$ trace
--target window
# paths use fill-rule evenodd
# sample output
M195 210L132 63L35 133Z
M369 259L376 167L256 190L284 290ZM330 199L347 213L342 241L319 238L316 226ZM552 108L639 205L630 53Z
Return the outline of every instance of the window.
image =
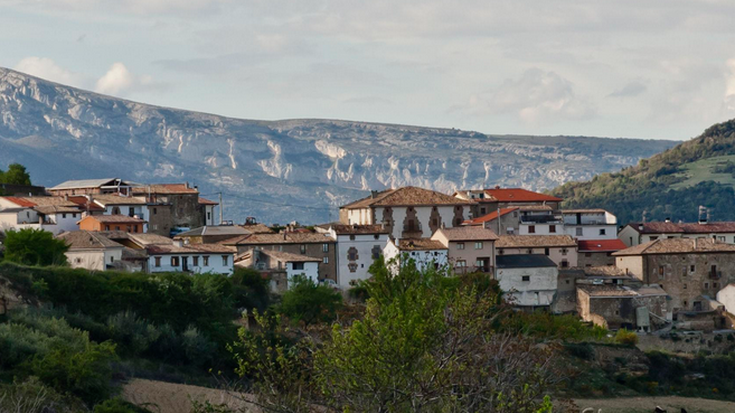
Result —
M567 256L568 250L567 248L566 248L562 248L561 250L561 254L565 256L566 254Z
M535 229L535 225L529 225L528 228L528 233L531 234L535 233L536 232Z
M207 214L207 220L210 221L211 219L211 212L208 211Z
M113 263L114 262L114 258L112 255L110 258L110 263Z
M681 288L686 289L687 289L687 284L686 283L682 285L684 286Z
M513 212L513 217L516 218L518 217L518 212Z
M522 281L527 282L531 281L530 280L530 276L529 275L526 275L522 276Z
M348 251L347 256L349 261L357 261L358 259L358 251L355 247L351 247Z
M224 266L228 266L229 260L229 256L225 255L223 255L222 258L222 265Z
M66 213L62 213L62 218L66 219L64 218L66 218Z
M157 215L157 208L154 207L153 210L153 215Z
M579 227L578 226L575 230L576 237L577 236L583 236L583 228Z
M76 218L76 213L72 213L72 218Z
M527 254L533 254L533 249L527 249Z
M296 262L292 263L293 270L304 270L304 263L302 262Z
M329 252L329 244L325 243L322 246L322 251L325 252Z
M197 256L193 256L192 261L192 265L194 266L198 266L199 264L199 257Z
M561 267L564 268L568 268L569 266L568 261L566 260L562 260L561 263Z
M704 283L704 288L707 289L709 289L709 283L707 282Z
M457 246L457 250L464 250L465 248L465 244L462 242L456 244Z
M134 207L129 207L129 216L132 217L135 215Z
M180 265L179 258L180 257L171 257L171 261L170 259L171 265L173 267L178 267Z
M718 241L724 242L726 241L726 237L724 236L719 236L717 237Z
M132 232L131 226L129 225L127 226L126 227L127 232Z
M547 246L545 249L544 247L544 251L545 255L548 255L546 256L550 255L550 250Z
M300 252L301 254L305 254L306 252L306 246L305 244L301 244L300 247Z
M497 255L502 255L504 254L504 250L502 249L498 249L497 251Z
M719 286L717 282L713 282L712 287L715 289L717 289Z
M475 246L473 247L477 250L479 250L483 249L483 242L475 242Z
M480 209L480 213L481 215L485 215L487 212L486 213L486 209L487 208L483 207L481 208Z
M115 230L118 230L119 231L121 227L119 226L115 226Z
M378 235L380 234L374 234L373 236L375 240L378 240L380 236Z
M80 264L82 261L82 259L77 257L76 259L75 257L75 263Z
M658 272L660 276L663 276L664 272L664 266L659 266L659 270Z
M161 267L161 257L156 257L154 258L155 262L155 267Z
M349 238L352 242L353 241L356 239L355 235L350 235Z
M695 265L691 265L690 268L690 272L693 272L691 273L695 272Z
M134 225L133 228L133 232L136 233L138 232L138 225Z
M599 235L606 235L606 229L602 228L603 229L599 229Z
M329 258L325 256L324 258L323 256L323 264L328 264L329 262Z
M464 260L459 260L457 261L456 262L456 266L462 268L466 267L466 261Z
M556 225L550 225L549 228L549 232L552 233L556 233Z
M203 256L203 266L209 266L209 256Z
M476 268L484 268L484 260L480 259L477 259L475 263Z
M110 227L109 225L105 225L105 231L110 231Z

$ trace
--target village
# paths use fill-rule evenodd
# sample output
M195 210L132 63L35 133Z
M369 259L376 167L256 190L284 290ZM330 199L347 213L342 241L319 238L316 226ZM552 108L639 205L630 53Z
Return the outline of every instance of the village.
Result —
M698 223L652 222L619 223L611 212L601 209L562 209L563 199L519 188L491 188L458 191L451 195L416 187L405 187L371 192L369 196L339 207L339 221L307 227L294 223L275 229L250 218L240 225L224 219L218 202L201 197L198 188L188 183L140 184L116 178L67 181L50 188L3 185L4 196L0 198L0 232L32 228L51 232L68 245L67 260L71 267L100 271L221 273L229 276L237 266L256 270L269 280L274 293L286 291L292 277L299 274L343 292L370 277L370 267L380 256L395 267L411 259L419 269L445 267L455 274L482 273L497 281L507 300L521 311L545 310L555 314L576 314L583 320L613 330L624 328L642 333L680 329L713 331L731 328L735 311L735 222L710 222L706 209L700 207Z

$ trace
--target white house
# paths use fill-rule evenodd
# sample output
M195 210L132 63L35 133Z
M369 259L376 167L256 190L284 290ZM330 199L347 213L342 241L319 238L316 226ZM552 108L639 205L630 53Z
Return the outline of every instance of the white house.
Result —
M662 222L632 223L625 226L618 234L618 238L622 241L629 247L647 243L659 239L684 238L710 238L718 241L732 244L735 243L735 222L708 222L705 220L701 220L697 223L675 223L668 220Z
M256 248L237 255L235 259L235 266L245 268L252 268L260 272L263 277L270 279L271 289L275 292L283 292L289 288L289 282L293 277L301 275L306 277L317 283L319 280L319 265L322 261L322 258L313 257L276 250L264 250Z
M427 238L432 236L435 231L443 226L448 227L460 227L464 221L469 218L471 201L465 200L434 191L411 186L381 191L373 191L370 196L341 207L340 212L340 222L349 225L369 225L384 224L391 236L396 239L405 238Z
M124 215L130 217L136 217L145 221L143 228L144 233L148 233L148 223L150 219L149 209L146 201L135 197L116 194L103 194L99 195L90 195L93 202L103 208L102 215Z
M608 240L617 238L617 219L615 215L603 209L568 209L561 211L564 223L564 232L579 240Z
M204 226L213 226L220 223L218 217L215 217L215 213L214 211L215 207L219 205L218 202L212 201L203 197L199 197L198 202L200 206L204 208Z
M181 241L177 241L170 245L150 245L146 247L149 256L148 261L148 272L182 272L232 274L235 260L235 248L218 244L192 244L184 246Z
M390 239L384 250L385 261L389 263L392 271L397 271L399 265L406 265L406 260L413 261L418 269L422 271L430 267L439 268L448 264L447 255L447 247L443 245L440 241L424 238L417 239L401 239L397 241Z
M513 255L522 254L527 255L542 254L548 257L561 268L574 267L578 267L578 256L577 243L570 235L501 235L495 244L496 251L498 256L505 255Z
M61 197L35 196L33 197L0 197L0 231L17 230L28 228L40 229L57 234L70 231L75 231L79 229L77 224L83 213L76 204Z
M69 247L68 251L65 254L69 265L73 268L82 268L99 271L118 268L118 264L122 262L122 254L124 246L109 239L97 232L85 231L76 231L72 232L68 232L58 235L57 238L64 241Z
M518 235L558 235L564 233L564 222L562 216L558 211L552 210L550 206L544 205L538 205L534 206L519 207L519 212Z
M336 240L337 283L344 287L354 284L357 280L364 280L370 277L368 271L373 262L382 255L389 239L389 231L384 225L361 225L327 224L317 227L317 231L326 233Z
M506 297L515 305L522 307L549 307L553 301L558 287L558 267L548 256L539 254L529 255L506 255L498 256L496 260L496 277L502 290L506 292Z

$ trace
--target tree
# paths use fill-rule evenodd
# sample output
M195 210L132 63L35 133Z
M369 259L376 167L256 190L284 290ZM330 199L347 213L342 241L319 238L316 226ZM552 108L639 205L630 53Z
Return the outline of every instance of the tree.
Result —
M265 311L270 303L270 283L269 279L265 278L256 269L248 268L236 267L234 272L230 278L233 288L235 302L236 308L251 310L255 309L261 312Z
M36 265L40 266L59 265L64 265L66 261L65 253L69 248L64 241L54 238L53 234L44 230L28 228L17 231L11 230L7 231L4 243L5 247L4 260L24 265Z
M297 322L302 322L306 325L312 324L318 322L327 322L334 320L337 311L342 305L342 297L340 293L325 285L320 285L316 283L311 279L302 275L292 277L290 288L283 295L279 311L290 319Z
M30 176L23 165L17 163L9 164L8 170L4 172L0 169L0 183L18 185L25 185L29 186L32 185L31 182Z

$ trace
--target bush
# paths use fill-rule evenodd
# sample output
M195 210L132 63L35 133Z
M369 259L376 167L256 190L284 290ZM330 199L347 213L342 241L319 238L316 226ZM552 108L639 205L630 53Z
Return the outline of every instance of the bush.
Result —
M236 268L234 272L230 278L233 288L234 301L237 308L242 310L247 309L248 311L257 310L261 312L265 311L270 304L270 281L262 276L257 270L246 268Z
M50 412L61 413L76 413L86 410L84 404L80 401L71 397L63 395L51 388L45 385L36 377L31 376L22 381L17 380L10 384L0 386L0 411L5 412L32 413L46 413Z
M52 233L39 229L28 228L17 231L13 230L6 231L4 243L5 248L4 253L4 260L19 264L45 266L54 265L62 265L66 263L66 259L65 252L69 249L63 240L55 239Z
M592 360L595 355L594 349L590 343L565 343L564 346L565 350L572 356L586 360Z
M149 413L149 410L144 409L136 406L130 403L125 401L118 398L114 398L105 401L95 406L92 413Z
M328 286L316 284L313 280L304 276L296 276L290 282L290 289L283 294L282 301L279 308L280 312L292 320L298 322L302 322L306 325L319 322L328 322L335 319L337 310L342 306L342 297L340 293L333 290Z
M638 342L638 337L636 333L625 329L621 329L617 331L614 339L616 343L631 346L635 346Z
M133 355L137 355L146 351L160 338L161 334L159 330L155 326L139 318L131 311L124 311L108 318L107 325L110 337L117 343L121 345L129 353Z

